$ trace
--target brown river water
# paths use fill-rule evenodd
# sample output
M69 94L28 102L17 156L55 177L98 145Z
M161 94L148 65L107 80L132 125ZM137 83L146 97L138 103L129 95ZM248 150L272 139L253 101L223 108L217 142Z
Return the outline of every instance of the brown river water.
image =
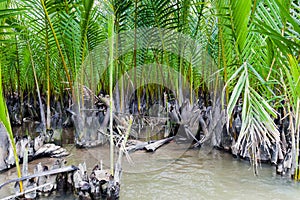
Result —
M123 172L121 180L121 199L168 199L172 200L181 199L206 199L211 200L218 199L241 199L245 200L260 199L300 199L300 185L289 179L276 175L274 167L264 164L259 167L259 176L254 176L253 170L250 164L246 161L242 161L232 157L230 154L215 150L187 150L186 145L180 145L173 142L162 147L153 153L147 153L143 151L135 152L129 155L132 161L131 165L125 157L122 162ZM77 149L72 145L65 146L71 153L66 159L69 165L73 164L77 165L82 162L86 162L89 172L101 159L104 168L109 168L109 149L108 145L90 149ZM72 195L53 194L49 197L42 197L39 199L66 200L77 199ZM43 158L30 162L28 171L33 171L33 167L40 162L47 165L53 163L55 159L49 158ZM0 175L0 182L6 181L17 176L14 168ZM8 185L0 190L0 199L13 193L12 185Z

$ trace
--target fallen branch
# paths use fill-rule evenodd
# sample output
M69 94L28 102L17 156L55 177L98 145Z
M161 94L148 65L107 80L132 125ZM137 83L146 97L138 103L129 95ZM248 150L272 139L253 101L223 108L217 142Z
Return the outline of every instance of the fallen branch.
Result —
M195 139L196 143L192 146L195 147L199 147L197 146L201 145L201 141L199 141L189 129L187 125L184 126L184 127L187 134L193 138L194 141Z
M145 148L147 151L151 151L153 152L164 144L170 142L172 140L173 140L174 137L170 137L168 138L164 138L166 139L159 140L153 143L146 145Z
M78 169L76 166L70 165L72 166L69 166L61 168L45 171L39 173L26 176L19 178L13 179L1 184L0 187L1 190L2 188L2 187L8 184L15 182L19 182L25 180L31 179L32 178L44 176L56 174L61 173L74 171Z
M39 189L47 186L52 184L54 183L48 183L41 185L34 188L32 188L20 193L18 193L14 195L9 196L1 200L6 200L15 199L17 197L24 195L24 194L32 192Z
M142 150L150 143L146 142L141 142L141 143L131 146L130 146L125 149L129 152L133 152L138 150Z

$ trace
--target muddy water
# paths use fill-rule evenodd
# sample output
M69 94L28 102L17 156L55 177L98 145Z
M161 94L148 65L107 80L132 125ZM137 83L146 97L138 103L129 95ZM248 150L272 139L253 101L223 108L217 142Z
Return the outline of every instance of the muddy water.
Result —
M259 170L259 176L254 176L252 169L248 162L235 159L231 155L215 150L187 150L187 146L171 143L152 153L145 153L141 151L131 154L132 164L125 157L123 160L123 173L121 181L121 199L171 199L169 200L184 199L241 199L245 200L260 199L299 199L300 193L300 185L288 179L275 175L273 167L266 165L262 165ZM103 166L108 168L109 164L108 150L108 146L99 147L87 150L85 149L75 149L70 145L65 147L71 152L70 156L66 158L69 164L77 164L85 161L89 170L102 159ZM16 176L15 169L13 169L0 175L0 183ZM50 197L44 197L40 199L55 199L59 200L70 199L77 199L71 194L67 195L53 195ZM29 166L33 166L39 162L50 164L55 160L46 158L32 161ZM12 192L11 186L0 190L0 199Z

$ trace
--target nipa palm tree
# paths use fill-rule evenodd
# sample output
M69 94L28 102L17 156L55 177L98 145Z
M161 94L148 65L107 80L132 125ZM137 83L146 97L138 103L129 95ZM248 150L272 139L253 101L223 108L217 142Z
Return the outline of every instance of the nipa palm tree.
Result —
M241 156L249 156L254 166L258 164L260 149L281 145L282 135L273 120L277 118L282 119L288 117L293 129L288 134L292 135L293 167L296 173L295 177L299 178L298 162L299 104L299 40L299 6L296 1L268 0L255 1L247 0L226 0L222 1L200 0L183 0L179 1L161 0L152 0L101 1L85 0L60 1L42 0L10 1L9 8L6 0L0 0L4 6L0 16L2 25L0 30L6 34L1 35L1 55L2 83L6 93L16 91L22 96L22 93L40 89L41 94L48 94L47 103L47 128L49 128L50 108L50 96L61 96L65 90L69 90L70 96L74 96L73 86L78 74L83 74L91 52L98 52L98 46L108 39L108 21L110 14L114 16L114 31L117 35L114 39L114 55L113 70L104 70L98 82L94 83L95 79L89 79L95 93L102 91L108 92L113 81L117 97L115 103L118 110L125 111L129 103L125 94L129 87L124 77L132 77L133 85L143 85L145 65L150 64L169 66L159 72L164 79L172 78L176 87L176 96L181 103L184 95L183 83L189 82L189 94L197 93L200 88L209 88L211 69L202 55L208 55L216 64L219 74L225 82L224 93L224 103L227 113L227 126L229 131L232 126L236 105L241 102L241 115L242 125L240 134L233 136L235 143L234 147ZM94 55L98 63L88 63L107 67L109 53L102 48L103 56ZM185 45L183 35L191 38L203 48L194 50L192 45ZM137 90L138 111L141 109L142 91ZM278 147L279 154L278 161L282 160L285 153ZM129 52L123 52L130 42L133 49ZM158 77L156 72L148 72L150 78ZM171 70L175 70L179 77L171 77ZM147 95L155 95L155 89L149 89ZM283 108L285 113L278 113L279 108ZM133 30L130 36L126 35L129 30ZM193 55L186 59L185 55ZM189 100L193 102L191 95Z

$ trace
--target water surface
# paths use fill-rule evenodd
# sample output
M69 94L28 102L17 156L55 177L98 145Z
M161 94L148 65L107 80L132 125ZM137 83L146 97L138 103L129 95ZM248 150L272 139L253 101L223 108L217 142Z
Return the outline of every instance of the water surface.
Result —
M289 179L276 175L274 167L262 164L259 168L259 176L254 176L251 165L246 161L242 161L232 157L231 155L217 150L187 150L186 146L171 143L159 149L154 153L146 153L143 151L136 152L130 155L134 164L130 164L124 157L123 162L123 172L121 182L121 199L142 199L146 200L163 199L177 200L184 199L207 199L211 200L228 199L258 200L271 199L299 199L300 193L300 185ZM77 149L70 145L65 147L70 149L71 155L66 158L69 164L78 164L85 161L89 171L97 163L101 160L106 169L109 165L109 148L106 146L90 149ZM14 168L4 173L0 174L0 181L2 182L16 176ZM77 199L72 195L53 195L50 197L44 197L40 199L55 199L59 200L68 199ZM52 163L55 159L43 158L30 163L31 168L39 162L46 164ZM12 192L12 187L0 190L0 199Z

